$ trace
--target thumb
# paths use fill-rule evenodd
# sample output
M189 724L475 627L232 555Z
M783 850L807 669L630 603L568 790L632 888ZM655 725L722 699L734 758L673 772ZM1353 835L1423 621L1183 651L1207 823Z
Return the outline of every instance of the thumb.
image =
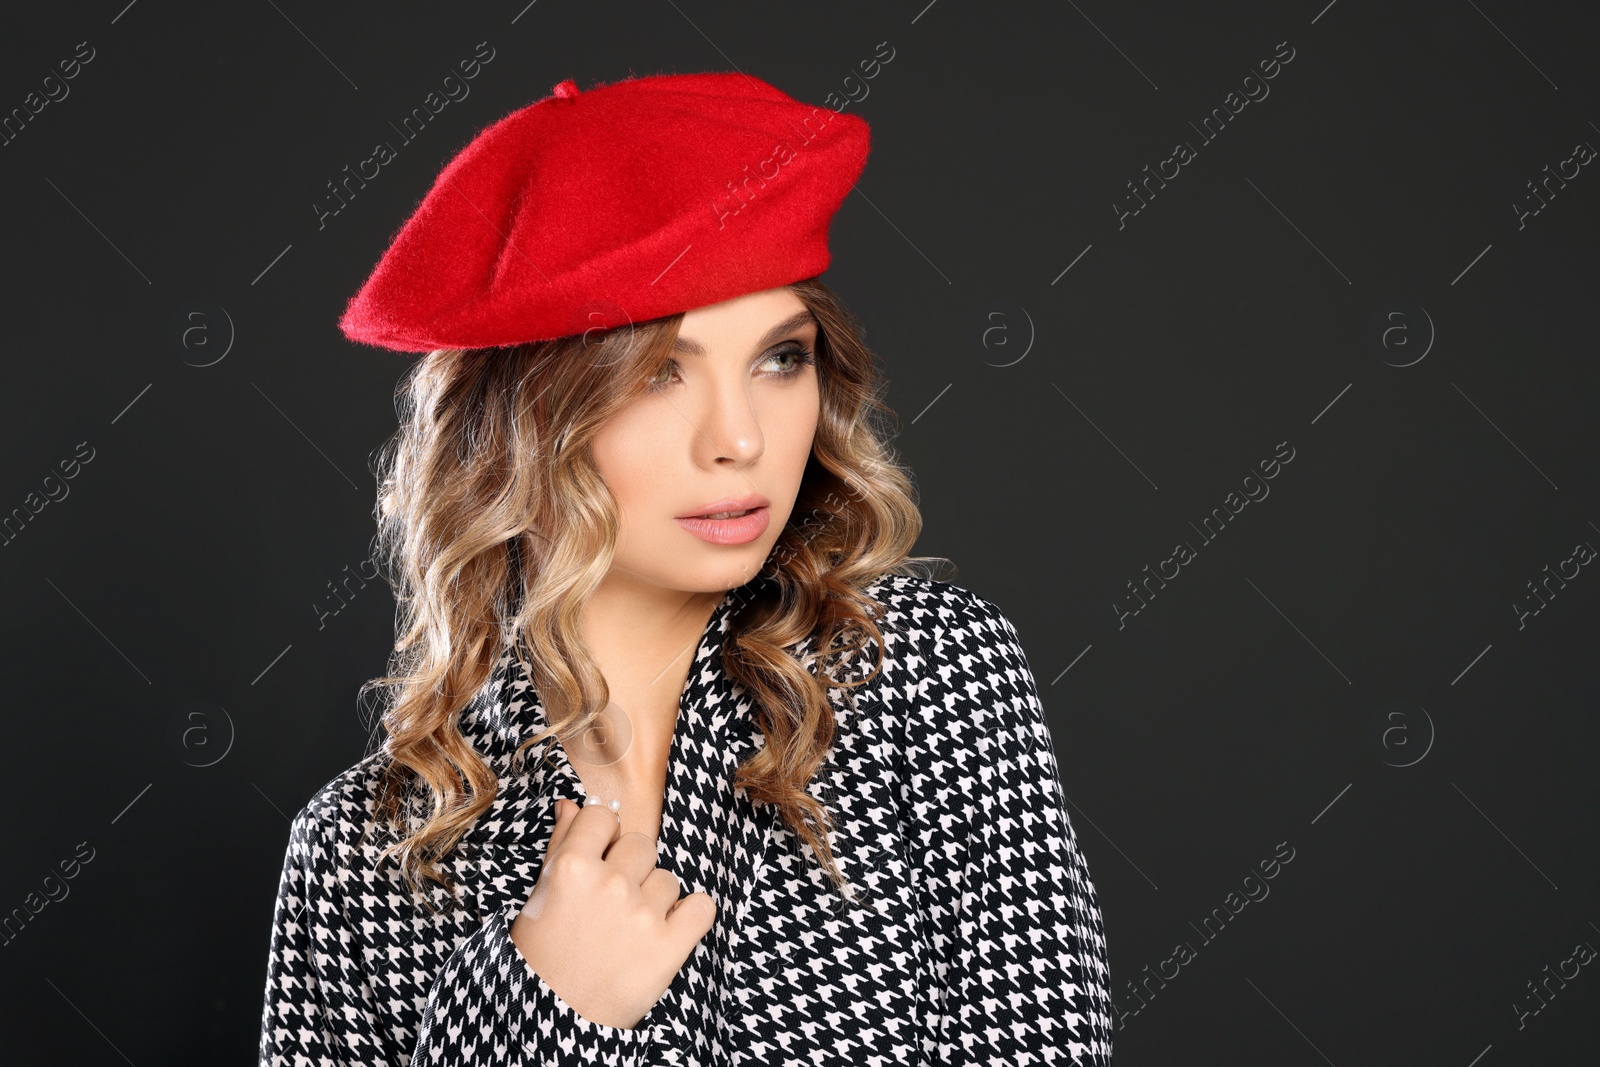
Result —
M547 847L546 857L554 853L564 839L576 813L579 809L578 805L568 798L557 798L555 806L556 814L556 820L551 839Z
M667 926L692 945L698 941L712 928L718 908L711 896L703 892L697 892L681 898L666 915Z

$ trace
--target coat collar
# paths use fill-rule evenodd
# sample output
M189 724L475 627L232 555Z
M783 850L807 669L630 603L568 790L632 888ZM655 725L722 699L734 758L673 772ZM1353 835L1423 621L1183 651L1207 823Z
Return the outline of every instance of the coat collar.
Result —
M754 701L723 669L722 652L732 617L755 587L749 584L727 592L713 611L699 641L682 693L671 746L658 849L658 863L679 878L683 893L707 891L718 905L714 927L694 951L703 966L692 980L686 967L663 1000L679 1001L691 981L697 986L696 997L667 1012L681 1019L681 1011L700 1011L713 1005L690 1006L703 993L720 1007L729 991L720 987L733 940L743 921L749 893L765 865L778 825L776 809L732 788L733 771L765 742L753 713ZM490 680L460 716L461 731L490 762L501 782L495 801L461 839L476 856L467 877L484 892L479 911L508 905L531 894L553 826L556 798L564 796L582 805L586 796L581 780L554 737L528 747L515 770L509 759L519 743L547 725L543 703L510 648L504 649ZM803 655L811 642L808 637L790 650Z
M510 756L521 742L548 725L544 707L526 671L507 644L503 646L490 678L461 715L460 728L468 740L492 761ZM724 680L720 657L733 613L749 598L754 585L749 584L727 591L714 609L702 633L680 697L680 716L676 734L685 733L686 712L696 713L688 723L717 731L724 730L735 713L749 714L750 706L739 707L727 700L716 682ZM546 766L539 784L557 783L574 791L563 795L583 799L582 783L559 744L540 743L527 750L531 753L547 750Z

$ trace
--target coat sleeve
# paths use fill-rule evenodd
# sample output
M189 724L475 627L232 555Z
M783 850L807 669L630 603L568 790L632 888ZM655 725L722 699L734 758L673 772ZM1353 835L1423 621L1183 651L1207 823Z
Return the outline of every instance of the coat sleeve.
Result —
M1098 899L1071 825L1047 724L1031 670L1011 622L993 604L957 587L959 606L925 638L919 693L907 717L903 785L909 850L918 862L916 897L932 947L931 971L920 993L928 1065L1061 1064L1105 1066L1111 1063L1110 993L1104 929Z
M270 941L258 1060L262 1067L294 1067L395 1062L393 1047L379 1021L371 986L360 971L352 931L336 893L329 890L337 882L330 849L323 842L316 813L323 808L314 801L293 819L277 895Z
M361 938L366 927L405 922L399 910L382 913L371 907L354 923L341 884L352 880L341 852L326 845L312 804L294 819L279 886L270 944L259 1054L260 1067L406 1067L476 1067L491 1064L513 1067L637 1067L648 1048L647 1028L618 1029L586 1020L562 1000L528 964L508 935L521 903L495 912L457 944L437 974L417 976L428 992L414 1044L405 1048L396 1040L401 1027L381 1010L362 969Z
M578 1014L534 971L510 938L510 926L522 908L522 901L494 913L452 953L431 989L412 1063L413 1067L471 1067L490 1064L523 1067L564 1067L582 1065L633 1067L643 1062L648 1047L647 1028L618 1028L594 1022Z

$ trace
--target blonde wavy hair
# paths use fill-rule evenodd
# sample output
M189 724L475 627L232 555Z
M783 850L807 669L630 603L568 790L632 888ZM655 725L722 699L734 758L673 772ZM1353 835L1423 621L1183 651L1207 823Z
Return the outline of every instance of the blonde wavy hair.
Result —
M379 691L385 756L374 814L397 835L379 858L397 857L406 885L418 895L428 880L455 894L454 883L438 865L496 796L498 777L460 731L458 715L486 682L503 647L527 648L529 671L550 726L521 744L514 756L553 733L568 742L593 727L610 699L606 681L578 642L580 610L610 569L620 527L617 507L587 447L605 421L635 399L666 364L683 317L681 313L630 326L499 348L436 350L416 360L395 390L400 427L379 452L376 557L396 595L396 639L387 674L364 683L360 697ZM908 556L923 526L912 480L887 443L896 419L881 399L887 386L864 339L862 323L814 277L788 286L818 319L819 423L794 508L765 566L759 594L732 614L722 653L724 670L751 695L765 743L734 775L753 801L774 805L786 826L809 845L838 891L847 886L829 848L827 808L805 790L833 744L836 723L826 686L851 688L874 678L883 665L877 603L861 590L886 574L920 574L949 559ZM878 644L871 674L842 683L823 670L828 661L867 646ZM785 648L805 637L814 637L815 674Z

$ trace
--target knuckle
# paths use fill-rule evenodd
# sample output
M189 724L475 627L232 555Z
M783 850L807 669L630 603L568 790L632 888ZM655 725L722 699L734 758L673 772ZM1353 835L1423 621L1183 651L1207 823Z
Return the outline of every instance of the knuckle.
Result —
M567 851L561 851L555 856L547 860L545 869L557 877L564 879L570 879L580 877L587 869L589 865L585 856Z
M641 831L635 830L625 832L620 836L619 840L630 838L634 838L647 845L652 853L656 851L658 843L656 838Z
M620 900L629 896L632 886L632 880L625 873L612 867L607 867L600 879L599 892L609 898Z

